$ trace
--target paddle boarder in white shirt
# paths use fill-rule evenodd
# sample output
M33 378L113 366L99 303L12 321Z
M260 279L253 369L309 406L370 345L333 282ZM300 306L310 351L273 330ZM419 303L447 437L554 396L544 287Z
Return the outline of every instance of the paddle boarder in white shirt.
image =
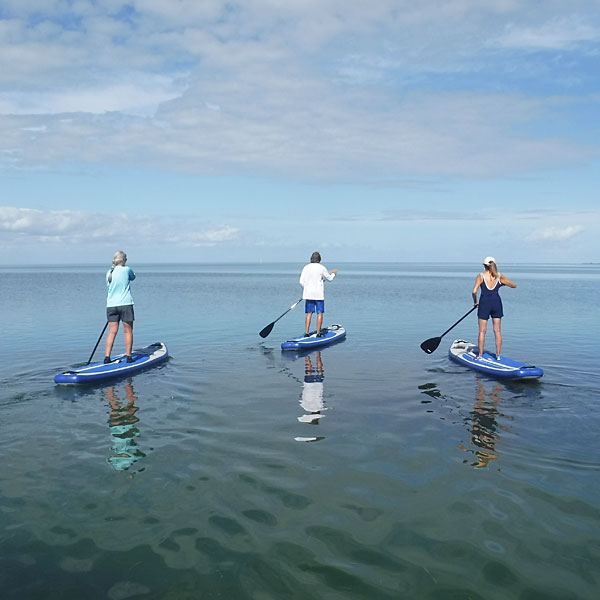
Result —
M324 280L332 281L337 273L338 269L333 269L331 273L320 263L321 259L319 252L313 252L309 263L302 270L299 282L303 287L303 295L302 297L305 301L305 311L306 315L305 324L305 337L309 336L312 313L317 312L317 337L324 336L321 332L324 310Z

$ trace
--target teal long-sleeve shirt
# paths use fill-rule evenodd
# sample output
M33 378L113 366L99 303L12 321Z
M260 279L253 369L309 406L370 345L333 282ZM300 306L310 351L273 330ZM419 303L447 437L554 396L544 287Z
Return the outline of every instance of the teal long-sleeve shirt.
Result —
M132 305L134 304L130 288L130 282L134 280L136 276L134 272L130 267L126 266L117 265L112 272L112 281L109 282L110 269L106 274L107 290L107 307Z

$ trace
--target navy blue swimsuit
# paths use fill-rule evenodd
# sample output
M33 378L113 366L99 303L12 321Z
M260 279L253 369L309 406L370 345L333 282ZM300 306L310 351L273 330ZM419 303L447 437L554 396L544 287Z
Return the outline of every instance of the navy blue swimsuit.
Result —
M499 290L502 285L500 281L500 274L494 288L490 289L487 286L485 279L482 273L482 278L483 280L480 286L481 294L480 294L478 310L478 318L486 320L491 316L493 318L503 318L503 308L501 299L499 295Z

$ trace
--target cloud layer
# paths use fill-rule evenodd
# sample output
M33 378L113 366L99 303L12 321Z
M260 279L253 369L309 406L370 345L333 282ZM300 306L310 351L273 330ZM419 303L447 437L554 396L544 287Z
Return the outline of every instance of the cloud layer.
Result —
M549 86L548 66L556 52L569 53L570 73L580 60L590 59L600 37L597 3L550 1L542 12L510 0L427 2L384 0L356 4L336 0L205 2L188 0L78 1L7 0L0 23L0 169L41 169L80 162L149 168L201 174L253 174L323 181L354 181L426 176L491 178L578 164L596 155L598 147L565 134L565 127L553 129L556 116L577 112L578 96L557 86L552 94L539 95L536 85ZM501 72L504 76L502 86L492 84ZM541 60L533 51L548 53Z
M240 233L238 229L227 225L212 227L193 218L188 217L172 218L141 216L122 214L115 215L72 210L48 211L7 206L0 206L0 243L11 245L17 241L24 242L30 241L54 244L89 244L99 241L109 243L132 237L145 240L146 243L171 244L187 247L209 247L236 240Z

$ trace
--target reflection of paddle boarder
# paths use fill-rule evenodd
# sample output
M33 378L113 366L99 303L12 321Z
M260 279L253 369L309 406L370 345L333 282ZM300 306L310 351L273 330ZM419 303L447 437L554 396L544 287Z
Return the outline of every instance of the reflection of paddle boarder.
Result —
M137 460L145 456L138 446L135 438L139 436L139 430L136 425L139 421L136 415L138 408L135 404L137 397L130 381L125 386L126 405L117 395L114 386L109 386L106 391L105 396L111 408L108 421L113 441L112 450L116 453L107 460L117 471L127 470Z
M297 419L302 422L315 423L322 417L321 411L324 410L323 389L323 384L324 376L321 352L317 352L316 359L316 370L313 366L309 354L305 358L305 374L300 405L307 413Z
M305 373L301 397L299 403L305 413L298 418L298 421L310 424L318 424L319 420L325 416L322 411L327 410L324 405L324 385L323 387L324 372L321 353L319 350L316 354L316 369L313 365L310 354L305 357ZM296 441L304 441L308 442L317 441L324 438L320 437L295 437Z
M471 442L478 449L474 450L468 450L461 445L458 446L463 450L473 452L477 459L470 465L476 468L486 468L490 460L495 460L499 458L495 448L496 441L499 437L497 431L498 427L507 430L497 424L499 398L499 394L503 388L502 384L497 383L487 399L485 390L480 379L478 378L475 404L474 409L470 414L471 426Z

